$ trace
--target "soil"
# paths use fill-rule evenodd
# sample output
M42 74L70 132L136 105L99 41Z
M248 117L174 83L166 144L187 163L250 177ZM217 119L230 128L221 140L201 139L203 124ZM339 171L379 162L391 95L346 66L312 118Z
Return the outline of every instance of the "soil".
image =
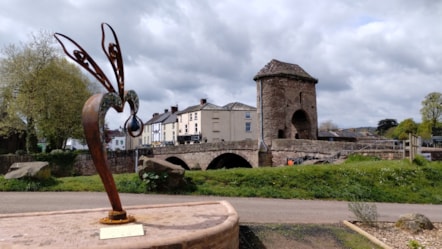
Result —
M320 249L324 248L331 249L342 249L357 248L348 245L348 240L357 240L358 245L361 240L370 247L367 248L379 248L370 242L365 238L352 230L341 224L329 224L325 225L311 224L242 224L240 227L240 249Z

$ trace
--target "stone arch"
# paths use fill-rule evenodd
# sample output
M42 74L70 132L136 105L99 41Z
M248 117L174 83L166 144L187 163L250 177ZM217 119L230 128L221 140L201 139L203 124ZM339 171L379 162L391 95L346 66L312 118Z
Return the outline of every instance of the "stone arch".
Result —
M207 168L207 170L214 169L220 169L224 168L228 169L233 168L252 168L252 165L243 157L239 155L232 153L223 153L212 160L209 164Z
M291 120L294 130L292 134L294 134L294 138L297 139L313 139L311 132L312 128L311 122L307 112L303 110L298 110L294 112L294 113Z
M180 166L186 170L190 170L189 166L181 159L175 156L172 156L165 159L165 160L173 164L179 165Z

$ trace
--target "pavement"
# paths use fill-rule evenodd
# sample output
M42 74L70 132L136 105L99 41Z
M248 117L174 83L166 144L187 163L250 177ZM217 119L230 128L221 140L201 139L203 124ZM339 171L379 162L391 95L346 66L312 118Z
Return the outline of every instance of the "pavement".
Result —
M0 214L0 248L19 249L45 248L49 249L70 248L118 249L131 248L160 248L164 249L183 248L237 248L239 243L239 233L238 215L230 204L224 201L212 201L210 202L195 202L184 204L169 204L136 206L126 207L127 214L135 218L134 223L121 224L120 220L112 222L117 225L101 224L99 220L107 217L108 210L104 208L63 211Z
M123 208L132 206L197 202L225 200L231 204L239 215L241 223L294 223L329 224L338 223L344 220L353 220L357 218L348 210L348 202L342 201L309 200L287 199L249 198L209 196L169 195L143 194L129 194L119 193ZM0 192L0 214L70 210L100 208L111 208L106 193L102 192ZM418 204L376 203L377 211L379 215L379 221L395 221L402 215L409 213L420 213L425 215L433 222L442 222L442 205Z

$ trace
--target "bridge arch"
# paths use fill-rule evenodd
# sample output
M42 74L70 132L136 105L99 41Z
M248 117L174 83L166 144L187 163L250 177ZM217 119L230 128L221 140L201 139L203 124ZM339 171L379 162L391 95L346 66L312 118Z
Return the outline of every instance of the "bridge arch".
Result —
M212 160L209 164L207 168L207 170L214 169L220 169L224 168L228 169L233 168L252 168L252 165L243 157L239 155L232 153L223 153Z
M179 158L175 156L170 156L172 157L167 157L165 160L173 164L178 165L185 169L186 170L190 170L189 166L186 163L186 162Z

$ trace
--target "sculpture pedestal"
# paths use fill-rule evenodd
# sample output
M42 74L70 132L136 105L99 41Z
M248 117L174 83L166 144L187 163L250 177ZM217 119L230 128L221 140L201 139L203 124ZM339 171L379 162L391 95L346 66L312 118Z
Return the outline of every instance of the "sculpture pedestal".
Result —
M128 214L135 217L136 222L124 225L105 225L99 223L99 219L107 216L109 209L93 209L32 213L4 214L0 215L0 248L81 248L139 248L172 249L209 248L214 249L239 248L239 217L233 207L226 201L216 201L214 202L202 202L159 205L133 206L124 207ZM100 239L100 235L116 226L119 226L117 230L123 230L123 237ZM143 235L126 235L124 226L128 226L126 231L131 234L130 228L137 227L143 230Z

